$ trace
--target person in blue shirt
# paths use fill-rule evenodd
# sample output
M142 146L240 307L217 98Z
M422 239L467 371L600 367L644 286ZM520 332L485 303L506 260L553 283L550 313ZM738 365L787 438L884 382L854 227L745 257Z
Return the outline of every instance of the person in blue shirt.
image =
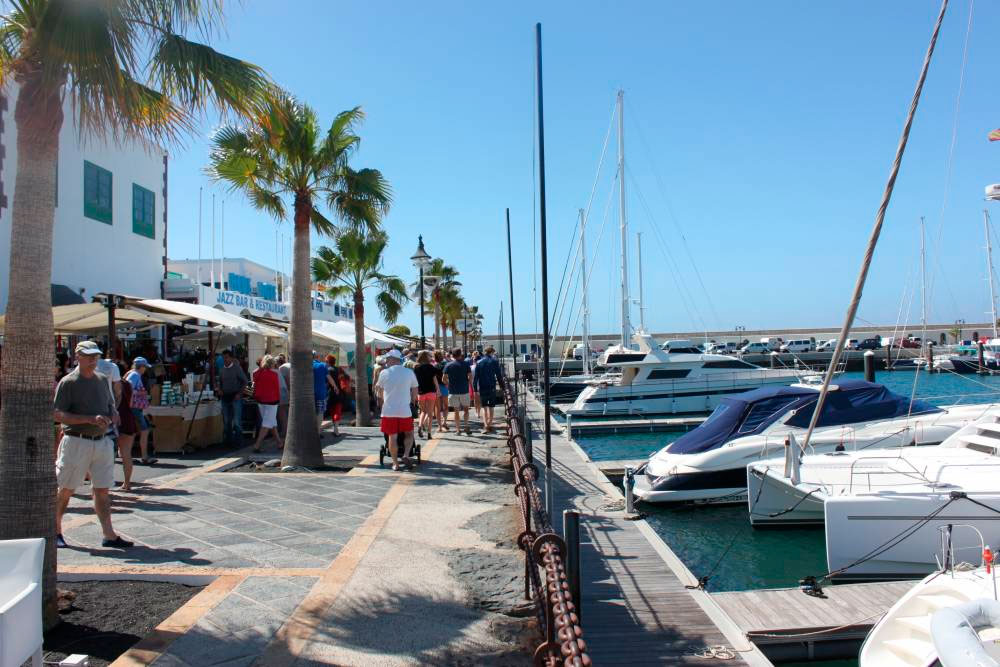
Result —
M452 353L452 361L445 366L443 373L446 386L448 390L448 405L455 410L454 414L456 433L460 434L463 430L460 424L459 412L462 412L465 426L464 430L467 435L473 435L469 426L470 386L472 378L472 371L461 348L455 348Z
M313 372L314 387L315 409L316 419L318 432L322 435L322 422L327 409L328 387L328 368L325 362L321 360L316 351L313 351L313 364L312 368Z
M484 426L483 433L489 433L494 431L493 425L494 409L497 403L497 388L501 378L501 372L499 363L494 355L495 349L491 345L485 349L485 355L478 360L475 371L473 384L482 404L484 413Z

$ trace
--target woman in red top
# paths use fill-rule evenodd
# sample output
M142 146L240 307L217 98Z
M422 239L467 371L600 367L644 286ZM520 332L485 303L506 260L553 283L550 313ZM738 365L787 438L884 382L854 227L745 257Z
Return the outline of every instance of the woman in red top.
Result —
M273 434L278 444L278 450L283 449L283 443L277 427L277 412L280 399L280 382L278 374L274 369L274 358L270 355L265 355L261 361L260 367L254 371L252 378L254 399L257 401L261 419L261 424L256 442L253 448L255 452L261 451L261 446L269 432Z

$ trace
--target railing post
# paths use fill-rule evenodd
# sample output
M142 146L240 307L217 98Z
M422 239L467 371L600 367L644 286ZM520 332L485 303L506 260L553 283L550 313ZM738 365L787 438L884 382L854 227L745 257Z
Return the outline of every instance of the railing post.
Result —
M566 546L566 558L565 567L571 595L577 617L577 624L582 623L582 612L580 582L580 515L577 510L568 509L563 511L563 536Z
M634 483L634 469L630 466L626 466L623 481L623 485L625 497L625 511L626 515L634 515L634 497L633 493Z

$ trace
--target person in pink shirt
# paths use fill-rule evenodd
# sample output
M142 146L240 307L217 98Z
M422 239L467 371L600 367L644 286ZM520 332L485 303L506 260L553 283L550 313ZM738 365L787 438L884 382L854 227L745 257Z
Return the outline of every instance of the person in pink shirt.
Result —
M277 426L277 413L281 395L280 385L281 380L277 372L274 368L274 358L270 355L265 355L261 361L260 367L252 373L253 393L260 413L261 423L257 438L252 451L259 452L264 441L269 433L273 435L278 444L278 450L283 449L283 442Z

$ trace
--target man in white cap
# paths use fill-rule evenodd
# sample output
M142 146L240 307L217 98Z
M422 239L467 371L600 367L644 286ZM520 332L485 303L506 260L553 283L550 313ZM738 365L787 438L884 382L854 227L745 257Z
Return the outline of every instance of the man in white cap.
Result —
M91 478L94 507L103 531L102 546L110 548L128 548L134 544L117 535L112 528L110 499L108 490L114 480L114 443L107 435L108 428L118 421L118 412L107 378L95 370L102 351L93 341L82 341L75 348L78 365L77 371L62 378L57 387L54 402L54 419L63 425L64 434L56 463L56 471L58 487L56 514L57 546L66 547L60 523L75 489L82 485L88 472Z
M390 452L393 462L393 470L399 470L398 457L398 434L404 434L404 463L409 470L413 467L409 457L413 441L413 414L410 406L417 401L418 381L414 371L402 365L402 356L399 350L393 349L384 356L386 368L380 373L376 382L376 395L382 400L381 423L381 430L388 438Z

